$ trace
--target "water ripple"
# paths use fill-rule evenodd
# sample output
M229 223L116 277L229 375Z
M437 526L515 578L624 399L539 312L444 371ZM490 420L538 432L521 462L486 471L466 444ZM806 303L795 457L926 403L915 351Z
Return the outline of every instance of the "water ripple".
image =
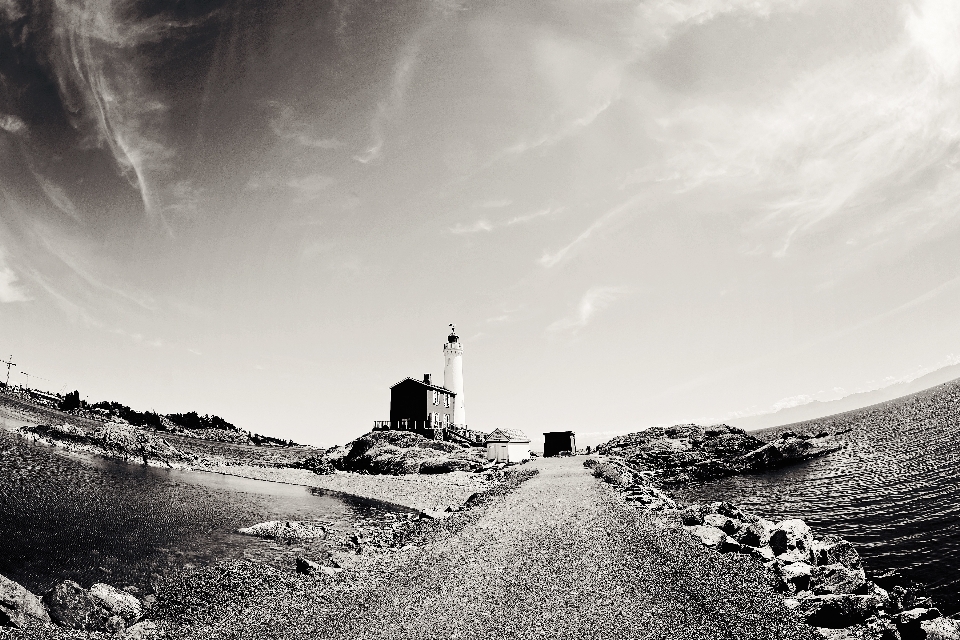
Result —
M940 604L951 611L960 610L960 487L960 383L949 383L906 398L820 420L779 427L761 435L772 438L784 430L813 433L824 430L837 434L846 446L843 450L798 466L759 475L744 476L692 485L678 492L686 499L703 501L730 500L760 515L774 520L801 517L820 533L835 533L856 543L869 570L899 569L912 578L928 584Z

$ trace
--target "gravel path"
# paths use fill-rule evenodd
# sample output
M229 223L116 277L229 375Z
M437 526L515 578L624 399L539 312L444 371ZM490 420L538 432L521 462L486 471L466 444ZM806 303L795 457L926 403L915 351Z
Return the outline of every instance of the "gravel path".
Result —
M578 458L536 461L540 474L453 527L453 532L425 546L410 549L390 559L370 559L360 562L361 582L356 587L281 572L250 577L248 566L222 571L216 581L203 583L197 604L217 600L207 613L186 601L180 610L195 622L171 634L177 638L559 638L805 639L819 637L789 614L757 566L746 557L716 554L693 542L688 534L624 503L610 487L591 477ZM238 602L233 594L249 594Z

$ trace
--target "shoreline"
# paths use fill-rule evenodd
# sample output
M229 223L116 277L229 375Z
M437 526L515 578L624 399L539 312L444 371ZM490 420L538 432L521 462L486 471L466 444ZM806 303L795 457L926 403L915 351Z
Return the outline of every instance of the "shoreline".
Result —
M784 606L800 614L809 626L828 639L889 640L923 639L951 640L960 637L960 612L941 613L936 597L928 595L929 585L908 578L898 571L867 573L855 547L845 539L833 534L816 533L799 517L775 523L743 510L731 502L699 503L671 494L670 487L661 488L652 483L651 478L637 472L621 459L601 455L584 460L584 464L598 479L612 485L625 502L640 511L657 514L689 533L694 540L721 555L747 556L763 567L783 595Z
M308 488L342 497L379 502L397 508L422 512L434 512L461 505L472 495L490 488L491 483L487 475L458 471L441 474L399 476L371 475L339 471L322 475L302 469L265 467L250 465L197 465L149 459L145 463L94 444L68 442L47 437L17 428L8 428L9 432L38 446L48 447L58 452L83 457L97 457L114 462L136 466L148 466L153 468L220 475Z

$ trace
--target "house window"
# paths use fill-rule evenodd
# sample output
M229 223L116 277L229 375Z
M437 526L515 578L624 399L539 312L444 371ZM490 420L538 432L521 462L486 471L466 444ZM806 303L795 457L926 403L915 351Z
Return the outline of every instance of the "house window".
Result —
M444 396L444 407L449 409L450 405L450 396L446 394Z

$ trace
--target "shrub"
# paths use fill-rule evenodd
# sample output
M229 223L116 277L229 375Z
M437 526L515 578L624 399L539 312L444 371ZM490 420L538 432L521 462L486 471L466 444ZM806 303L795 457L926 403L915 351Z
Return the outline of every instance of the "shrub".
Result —
M610 463L598 463L593 468L593 475L607 482L616 486L628 486L634 483L633 474L620 466Z

